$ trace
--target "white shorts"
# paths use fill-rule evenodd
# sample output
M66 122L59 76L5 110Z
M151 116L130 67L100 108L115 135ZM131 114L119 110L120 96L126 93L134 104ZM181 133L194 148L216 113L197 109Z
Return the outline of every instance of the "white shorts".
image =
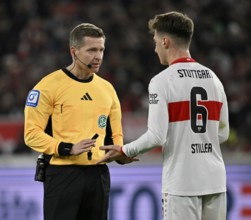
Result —
M188 196L190 197L182 196L177 196L164 193L162 196L162 212L163 220L186 220L184 219L191 220L226 220L226 193L220 193L201 196Z

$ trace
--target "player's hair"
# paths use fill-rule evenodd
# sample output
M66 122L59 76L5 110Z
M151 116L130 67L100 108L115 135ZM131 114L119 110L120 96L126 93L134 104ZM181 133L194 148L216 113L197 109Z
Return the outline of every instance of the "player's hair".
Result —
M83 46L84 41L84 37L88 36L89 37L101 38L102 36L105 40L105 35L102 29L92 24L88 23L82 23L78 25L70 32L69 43L70 47L73 47L78 48L82 46Z
M194 24L191 18L190 19L187 15L176 11L156 15L154 18L149 20L148 25L150 32L153 33L156 31L158 33L168 34L173 37L173 39L187 45L189 45L191 41L194 29Z

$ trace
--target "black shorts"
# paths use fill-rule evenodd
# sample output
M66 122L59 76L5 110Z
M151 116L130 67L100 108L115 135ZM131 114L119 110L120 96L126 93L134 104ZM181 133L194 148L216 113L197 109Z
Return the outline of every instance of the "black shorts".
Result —
M44 220L107 220L110 186L110 174L107 165L93 165L89 166L69 165L61 166L49 165L46 170L46 176L44 184Z

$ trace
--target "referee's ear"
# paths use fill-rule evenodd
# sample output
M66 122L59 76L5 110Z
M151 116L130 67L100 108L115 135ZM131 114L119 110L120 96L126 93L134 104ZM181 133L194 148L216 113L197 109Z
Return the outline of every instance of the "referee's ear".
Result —
M70 52L73 62L76 58L75 49L74 47L70 47Z

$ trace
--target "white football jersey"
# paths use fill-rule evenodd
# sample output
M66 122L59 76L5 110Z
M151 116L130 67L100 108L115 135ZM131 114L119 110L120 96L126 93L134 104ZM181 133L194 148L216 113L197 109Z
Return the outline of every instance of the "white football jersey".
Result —
M222 157L220 146L221 143L227 140L229 133L228 110L226 97L223 86L219 79L212 70L196 62L191 58L181 58L172 63L168 68L153 77L149 85L149 103L148 126L148 131L136 140L123 146L123 150L126 155L131 157L145 152L157 146L162 146L163 160L162 187L162 193L168 193L173 195L188 196L194 196L224 192L226 191L226 177L225 166Z

